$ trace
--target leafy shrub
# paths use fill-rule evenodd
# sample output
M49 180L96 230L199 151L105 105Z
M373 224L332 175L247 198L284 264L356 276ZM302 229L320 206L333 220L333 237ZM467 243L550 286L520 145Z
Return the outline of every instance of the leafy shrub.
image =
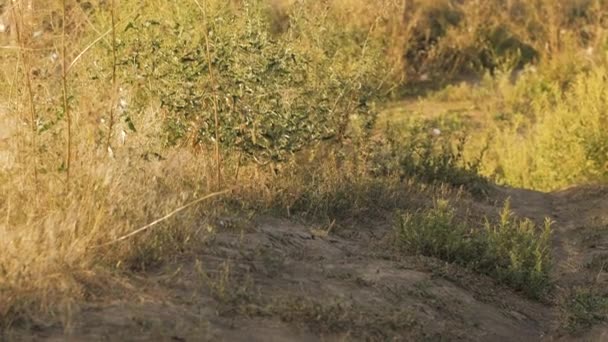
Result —
M463 187L474 194L483 194L487 191L488 183L484 178L479 175L479 169L483 156L483 149L479 156L471 161L466 161L464 152L467 139L465 134L451 133L458 129L459 123L451 122L440 122L436 120L429 120L423 121L413 120L398 129L387 130L386 134L388 141L388 149L385 153L376 155L375 169L385 173L390 172L398 172L402 178L409 178L426 183L442 183L457 187Z
M551 232L550 221L546 222L543 230L539 231L531 221L513 219L507 201L501 214L500 221L496 224L487 223L483 229L471 229L465 223L457 222L454 211L446 201L438 201L435 207L425 211L414 213L399 214L396 226L397 244L408 252L433 257L467 266L481 273L489 275L501 282L536 298L541 297L549 287L550 253L550 238Z
M341 26L334 13L319 7L312 12L309 4L302 3L294 5L287 14L289 23L283 33L275 33L268 2L259 0L248 0L237 6L229 2L211 1L204 13L192 3L175 5L173 17L161 17L151 8L146 8L143 14L131 23L124 35L121 53L126 78L134 82L146 81L145 96L159 99L166 112L166 142L171 145L186 141L196 144L209 144L215 140L215 110L219 119L219 141L225 149L236 149L259 160L284 160L291 154L316 141L332 138L341 139L347 136L352 115L364 118L364 124L370 126L376 116L370 105L381 89L382 48L379 42L369 39L369 27Z
M454 209L450 207L447 201L441 200L436 203L435 207L423 212L411 213L405 213L398 218L397 231L397 236L399 244L410 252L417 254L436 257L449 262L467 263L475 258L478 253L474 250L475 248L470 229L465 225L454 221L455 216Z
M480 235L480 242L483 246L483 253L476 267L483 272L496 276L500 281L519 289L523 289L532 294L538 295L545 291L549 283L550 253L551 220L547 219L543 228L540 232L533 222L528 219L520 220L514 218L507 201L496 225L486 221L484 234Z

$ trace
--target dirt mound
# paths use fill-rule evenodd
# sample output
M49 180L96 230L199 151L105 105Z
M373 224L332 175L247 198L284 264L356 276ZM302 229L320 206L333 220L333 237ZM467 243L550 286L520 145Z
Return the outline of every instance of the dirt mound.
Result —
M5 333L5 339L62 341L68 335L70 340L265 341L330 341L347 340L408 341L412 340L511 341L567 340L600 341L608 339L608 326L600 322L573 335L563 328L563 300L572 288L580 286L607 286L602 260L608 260L608 188L588 187L547 194L524 190L496 189L496 204L469 202L470 209L495 216L501 202L509 196L515 213L538 221L548 217L555 221L554 246L556 297L553 301L542 303L528 299L486 277L432 258L401 256L390 248L391 226L390 219L374 222L322 227L264 216L253 220L225 219L221 224L224 228L198 252L156 270L124 277L124 285L132 290L112 301L81 303L74 315L52 325L35 324Z

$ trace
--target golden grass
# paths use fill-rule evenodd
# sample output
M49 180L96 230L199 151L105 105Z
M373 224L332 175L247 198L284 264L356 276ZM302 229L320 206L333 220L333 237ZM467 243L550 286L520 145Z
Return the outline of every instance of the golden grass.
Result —
M116 266L124 262L129 267L143 267L164 257L161 253L147 252L155 248L169 257L189 242L199 238L200 232L189 230L204 217L200 208L176 215L159 224L157 229L107 247L96 247L126 234L181 205L206 193L204 166L193 155L174 153L169 155L166 161L147 164L130 162L125 158L109 161L105 158L86 157L81 155L79 161L83 162L74 174L70 190L66 193L64 181L56 175L40 175L39 186L33 186L29 178L16 170L2 176L2 193L6 194L0 203L0 209L3 219L0 228L2 232L0 266L3 276L0 280L0 288L7 303L2 303L0 314L6 318L11 309L21 301L27 301L49 291L57 294L43 296L43 305L50 305L67 295L84 295L85 289L80 288L74 274L88 271L100 265Z

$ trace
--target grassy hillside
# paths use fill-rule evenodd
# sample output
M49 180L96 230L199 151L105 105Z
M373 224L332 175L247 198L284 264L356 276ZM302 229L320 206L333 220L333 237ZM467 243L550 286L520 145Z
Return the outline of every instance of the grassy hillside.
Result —
M506 207L501 221L457 223L458 230L448 230L457 218L449 207L430 204L461 192L479 200L492 199L493 183L546 191L582 184L608 183L608 61L604 0L549 1L355 0L310 1L270 0L115 1L43 1L0 1L0 194L0 327L10 327L42 317L67 317L76 303L109 295L103 289L125 273L145 271L169 263L213 240L226 215L257 216L265 214L324 222L331 228L336 221L376 219L399 211L394 237L399 250L452 262L536 298L550 296L549 220L543 230L528 221L512 220Z

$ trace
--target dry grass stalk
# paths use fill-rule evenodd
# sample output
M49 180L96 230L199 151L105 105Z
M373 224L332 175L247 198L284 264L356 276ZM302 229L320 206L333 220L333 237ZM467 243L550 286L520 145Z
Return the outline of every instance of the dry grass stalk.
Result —
M33 159L32 164L33 175L35 184L38 184L38 145L37 138L38 134L37 129L37 116L34 97L34 90L32 82L32 69L29 57L29 51L25 37L25 25L23 4L20 2L16 2L11 8L13 19L15 22L13 27L14 27L21 60L23 65L23 75L26 83L27 95L28 109L30 117L31 137L31 151Z
M112 92L110 104L110 113L107 137L107 143L106 143L108 151L111 151L111 139L112 139L115 121L115 115L117 90L117 78L116 74L117 68L117 56L116 49L117 51L116 30L116 9L115 0L111 0L111 36L112 44L111 42L112 52L112 72L111 76L112 88Z
M72 156L72 117L69 106L68 91L67 87L68 79L67 50L66 33L67 19L67 5L66 0L62 0L62 40L61 44L62 50L62 83L63 111L67 121L67 134L66 159L66 188L69 193L70 189Z

